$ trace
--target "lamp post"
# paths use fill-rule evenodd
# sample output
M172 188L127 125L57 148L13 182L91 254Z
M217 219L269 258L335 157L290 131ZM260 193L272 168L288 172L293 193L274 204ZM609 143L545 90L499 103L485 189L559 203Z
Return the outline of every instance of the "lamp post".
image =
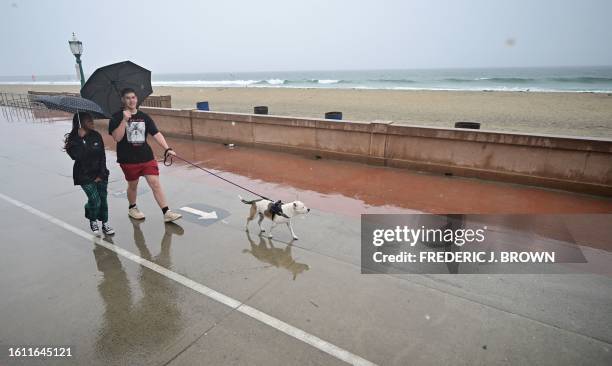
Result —
M72 53L75 57L79 68L80 76L80 80L81 86L82 88L85 82L85 81L81 60L81 56L83 51L83 47L82 42L77 39L75 33L72 34L72 39L68 42Z

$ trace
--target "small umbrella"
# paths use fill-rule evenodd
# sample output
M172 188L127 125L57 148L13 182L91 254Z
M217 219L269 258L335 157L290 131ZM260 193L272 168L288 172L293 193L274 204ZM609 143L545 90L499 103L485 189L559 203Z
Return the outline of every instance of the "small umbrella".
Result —
M121 110L122 106L120 91L125 88L130 88L134 89L140 103L153 92L151 84L151 72L148 70L130 61L124 61L99 68L90 76L81 90L81 96L95 102L104 110L107 115L110 115Z
M43 104L50 109L59 110L71 113L84 112L91 114L94 119L99 118L108 118L109 116L103 111L99 105L92 101L81 97L73 96L60 96L40 95L33 98L33 102L38 102Z

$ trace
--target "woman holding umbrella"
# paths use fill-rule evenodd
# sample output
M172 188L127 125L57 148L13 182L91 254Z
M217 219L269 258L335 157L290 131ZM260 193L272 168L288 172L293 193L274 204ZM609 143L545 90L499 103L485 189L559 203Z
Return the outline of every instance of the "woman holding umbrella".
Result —
M80 185L87 196L88 200L85 206L85 216L90 222L90 228L95 235L100 235L99 220L102 224L102 232L107 235L115 234L113 228L109 225L108 220L107 187L109 172L106 166L106 158L104 148L104 143L100 134L94 130L93 117L88 112L78 112L73 115L72 130L65 137L64 146L65 150L74 161L73 170L73 177L74 185Z

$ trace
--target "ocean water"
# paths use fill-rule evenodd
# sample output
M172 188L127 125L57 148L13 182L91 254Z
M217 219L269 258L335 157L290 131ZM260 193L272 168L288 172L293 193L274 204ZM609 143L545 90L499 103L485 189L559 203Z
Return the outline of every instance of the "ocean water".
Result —
M152 73L153 86L216 87L255 87L377 89L414 90L470 90L521 91L544 92L548 91L569 92L595 92L608 93L612 92L612 66L600 67L524 68L437 69L391 70L320 71L253 72L201 73ZM0 77L0 84L65 85L78 85L78 81L71 75L41 75L24 77Z

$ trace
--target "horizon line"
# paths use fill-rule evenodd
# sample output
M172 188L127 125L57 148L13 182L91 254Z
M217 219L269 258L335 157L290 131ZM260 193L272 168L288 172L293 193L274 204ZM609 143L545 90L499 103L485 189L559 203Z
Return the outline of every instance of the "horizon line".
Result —
M339 72L362 71L392 71L423 70L454 70L501 69L544 69L567 68L612 68L612 65L560 65L538 66L503 66L447 67L436 67L394 68L369 68L325 69L280 70L234 71L193 71L171 72L164 71L160 72L155 72L155 74L218 74L247 73L274 73L307 72ZM38 74L0 75L0 78L17 77L26 77L31 78L31 76L70 76L74 74L70 73L61 74L53 73L51 74Z

